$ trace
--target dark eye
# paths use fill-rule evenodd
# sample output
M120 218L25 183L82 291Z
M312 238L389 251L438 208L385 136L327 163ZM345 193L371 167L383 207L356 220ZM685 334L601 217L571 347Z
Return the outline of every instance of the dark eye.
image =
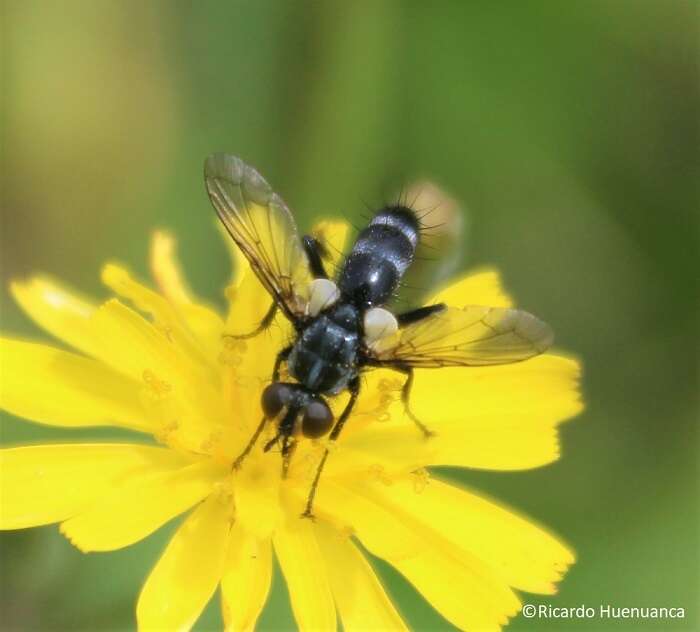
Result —
M312 438L317 438L322 436L329 432L333 424L333 415L326 403L321 400L313 400L307 406L304 411L302 422L302 432L305 437Z
M280 383L273 383L266 387L262 395L261 403L265 416L269 418L273 418L277 416L284 406L288 404L292 396L293 391L289 385Z

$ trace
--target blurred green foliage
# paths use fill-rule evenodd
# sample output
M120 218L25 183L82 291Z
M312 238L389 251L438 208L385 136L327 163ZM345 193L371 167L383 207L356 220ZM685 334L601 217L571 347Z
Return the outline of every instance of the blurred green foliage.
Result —
M167 226L179 235L181 253L194 286L215 303L230 272L200 177L203 158L216 149L239 154L266 175L306 227L320 215L341 214L352 219L417 177L432 177L465 203L470 213L469 264L497 264L520 304L551 322L561 345L584 360L586 413L563 429L562 460L541 470L517 473L447 472L449 476L506 501L564 536L577 549L579 561L564 580L559 596L524 600L561 605L685 606L687 619L663 621L663 629L697 629L698 579L698 181L698 4L692 1L606 0L558 2L264 1L151 2L10 0L2 4L2 274L4 287L9 279L42 270L103 297L97 270L106 259L117 258L145 277L147 240L153 227ZM148 540L116 553L82 555L51 527L2 535L0 595L3 630L132 629L134 599L174 525ZM450 629L394 571L377 565L410 624L419 629ZM109 430L70 433L31 425L6 416L1 427L3 443L123 435ZM510 629L658 629L656 621L529 621L518 618ZM278 578L260 629L289 629L293 622L284 587ZM22 335L40 336L3 293L2 329ZM218 603L211 605L198 627L203 630L219 625Z

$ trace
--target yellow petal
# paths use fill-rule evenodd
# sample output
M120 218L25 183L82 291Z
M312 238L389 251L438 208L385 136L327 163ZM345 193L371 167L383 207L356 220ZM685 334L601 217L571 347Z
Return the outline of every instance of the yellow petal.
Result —
M262 453L262 445L267 437L261 437L256 448L249 454L243 467L235 473L233 489L236 508L236 520L246 531L260 539L270 538L279 522L284 519L284 512L280 502L280 462L279 453L271 450L266 453Z
M335 608L322 554L310 521L293 515L276 530L273 542L276 554L281 566L288 588L294 616L300 631L331 631L336 629L336 617Z
M330 262L326 263L326 270L331 278L333 278L342 261L345 254L345 249L348 236L350 232L350 227L349 223L343 220L324 220L315 224L312 230L313 237L320 241L327 251Z
M84 552L113 550L127 546L143 539L171 519L187 510L210 493L215 484L226 472L215 466L208 459L182 468L161 472L146 472L138 476L132 476L124 483L105 493L103 497L85 511L62 523L61 531L73 544Z
M428 425L453 421L466 424L478 423L486 417L501 416L508 423L507 416L513 414L545 425L561 421L579 413L582 409L578 385L580 366L576 360L552 354L545 354L525 361L502 366L428 369L417 371L410 401L413 412Z
M100 306L91 318L91 327L100 334L99 354L102 360L119 371L137 380L141 380L145 369L151 369L160 379L184 381L191 377L197 379L195 369L177 346L168 338L167 333L157 328L139 314L116 299L111 299Z
M385 469L387 473L408 472L425 466L442 465L509 471L539 467L556 460L560 455L557 429L551 427L535 425L528 427L529 420L513 417L509 426L504 420L496 418L486 418L481 426L453 424L428 424L436 434L427 440L409 419L403 425L377 424L345 438L329 458L326 471L329 476L347 476L361 472L380 473Z
M207 356L213 359L217 358L221 348L221 338L223 330L223 320L214 310L197 302L188 287L175 254L175 240L170 234L158 230L153 237L151 247L151 269L159 287L187 327L205 349Z
M173 451L155 447L123 444L66 444L21 447L0 450L0 529L16 529L47 524L67 519L84 510L107 493L117 483L141 473L182 466L187 462Z
M194 332L188 326L187 322L173 304L169 302L162 296L151 289L138 282L123 268L114 264L107 264L102 271L102 281L116 293L130 301L137 309L152 316L157 327L161 329L172 342L191 358L206 363L214 363L218 354L218 344L215 350L204 348ZM219 322L220 329L223 324L214 313L214 319Z
M315 527L317 537L326 565L335 601L345 632L375 630L388 631L408 629L386 593L374 571L364 556L347 537L320 521Z
M224 574L221 581L222 603L222 613L227 632L252 632L268 596L272 578L272 548L270 539L259 539L247 533L236 523L232 528L229 536L228 553Z
M396 381L396 391L389 409L390 422L367 423L366 415L358 420L358 431L352 432L354 417L348 421L348 433L341 440L339 449L329 462L328 470L339 474L351 471L353 457L358 470L374 464L394 470L409 470L426 465L446 465L505 470L523 469L540 466L557 459L559 455L557 424L579 413L582 408L578 386L580 367L577 361L561 356L546 354L521 363L496 367L475 367L417 371L409 402L413 412L436 435L426 441L405 412L399 397L401 381ZM376 388L374 375L369 374L368 389Z
M499 272L494 269L486 268L475 271L458 281L452 283L429 298L425 304L443 303L456 307L463 307L469 305L478 305L498 307L511 307L513 303L512 299L502 288Z
M489 571L475 561L464 563L444 554L429 545L409 558L386 558L423 596L442 616L458 628L464 630L494 631L501 630L519 610L520 602L513 592L504 584L493 578ZM381 549L374 549L374 553L381 557L382 553Z
M177 310L189 329L195 337L210 362L214 363L218 360L222 347L222 339L224 327L224 321L214 310L200 303L187 303L178 305Z
M16 281L9 286L16 301L29 317L42 328L57 338L90 355L94 355L95 341L87 327L87 323L95 308L94 304L59 284L45 277L35 277L27 281Z
M247 266L240 281L237 285L231 285L227 290L227 296L229 300L229 312L224 330L227 335L245 335L256 329L259 324L265 316L273 303L273 299L260 282L246 261L245 265Z
M554 537L528 520L496 504L467 491L433 478L418 486L415 477L406 477L388 486L374 483L363 485L362 489L368 492L395 515L406 518L430 540L442 543L446 550L455 549L464 550L481 560L513 587L531 592L552 594L556 589L554 584L574 561L574 554Z
M150 265L152 273L161 291L172 304L181 304L193 302L192 294L185 279L179 262L175 254L176 244L175 238L167 231L156 231L153 235L151 242L150 259Z
M227 337L250 333L256 329L272 304L272 299L248 266L239 286L229 288L227 293L230 301L230 310L225 329L224 352L220 355L228 378L227 389L227 402L236 409L236 428L238 432L237 451L244 448L252 431L257 427L261 415L259 401L263 386L269 383L277 353L289 343L291 332L291 324L279 311L269 327L252 338L242 339Z
M0 353L3 375L0 387L0 407L18 416L34 421L51 425L76 427L84 426L115 425L142 431L152 431L155 422L140 402L140 384L117 373L95 360L42 345L2 338L0 342Z
M222 575L226 553L226 545L230 523L230 509L215 493L196 508L177 531L146 581L137 603L137 621L140 632L189 630L199 616L216 589Z
M319 518L329 515L332 520L351 527L365 547L373 554L387 561L406 577L440 614L458 628L466 630L499 630L519 609L519 601L507 584L478 559L457 548L446 546L444 542L429 537L403 512L398 512L382 503L380 498L369 496L351 487L329 484L319 489L317 511Z
M100 334L100 357L113 368L137 380L143 380L148 387L159 385L158 390L173 403L173 414L178 432L184 442L193 449L199 450L199 446L215 429L223 426L225 411L219 386L211 381L210 375L188 357L164 332L159 330L137 313L116 300L110 300L98 308L92 318L92 324Z
M182 326L177 321L177 317L171 304L162 296L153 290L136 281L125 268L113 263L105 265L102 269L101 276L103 283L117 294L131 302L138 310L152 315L156 321L167 327L178 329ZM171 337L174 332L170 330Z

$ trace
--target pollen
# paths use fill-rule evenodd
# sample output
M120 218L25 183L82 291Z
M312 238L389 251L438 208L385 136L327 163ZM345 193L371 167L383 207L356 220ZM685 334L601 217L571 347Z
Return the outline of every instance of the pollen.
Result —
M216 482L212 488L212 496L222 505L228 509L229 521L231 523L235 522L236 512L235 497L231 478Z
M389 411L392 404L399 400L400 396L401 383L398 379L382 378L378 384L378 393L379 391L378 403L372 412L373 420L380 422L385 422L391 420L391 415Z
M234 379L236 386L243 388L251 389L256 388L261 388L264 383L262 379L254 376L236 375Z
M218 358L220 364L231 367L235 367L240 366L244 359L247 349L247 343L243 340L230 336L224 337L222 348Z
M421 468L412 472L411 476L413 484L413 490L416 494L420 494L424 492L428 486L430 482L430 474L426 468Z
M391 486L393 483L391 476L387 472L384 466L378 463L376 463L369 467L368 473L371 478L387 486Z
M398 379L382 378L379 382L378 386L379 390L383 392L390 391L398 391L401 387L401 383Z
M172 394L172 385L165 381L160 379L150 370L147 369L143 371L142 378L146 386L146 393L156 400L162 400Z
M154 431L154 437L157 442L170 448L177 449L179 445L179 441L177 439L177 434L180 428L179 424L175 419L162 424L159 428Z
M222 443L223 434L221 430L218 429L211 432L207 438L200 444L200 452L207 454L213 454L216 450L216 448Z

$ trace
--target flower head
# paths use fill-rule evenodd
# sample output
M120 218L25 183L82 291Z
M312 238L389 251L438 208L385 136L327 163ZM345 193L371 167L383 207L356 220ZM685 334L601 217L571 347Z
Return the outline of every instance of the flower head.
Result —
M146 581L136 606L139 629L189 629L220 585L223 617L229 630L252 630L268 596L275 554L288 586L294 615L300 629L335 630L338 615L345 629L406 629L366 556L365 550L394 566L449 621L460 629L497 630L520 610L516 590L549 594L575 556L549 533L491 501L438 479L425 468L437 465L503 470L534 468L558 458L557 424L579 412L577 361L549 353L512 366L420 371L411 398L415 414L428 421L435 436L426 441L407 417L399 400L401 381L389 370L367 372L362 394L340 440L333 447L325 440L300 439L284 479L279 451L261 449L276 433L272 423L238 470L231 467L260 421L260 398L277 354L291 335L287 322L279 317L267 331L246 341L225 335L249 330L269 308L269 297L243 257L236 253L236 275L227 291L230 310L226 319L193 297L175 260L173 238L158 232L153 241L151 262L157 290L141 285L120 265L106 265L101 278L117 297L98 305L41 276L11 285L15 299L39 326L74 349L2 338L3 377L0 406L11 413L39 423L70 428L105 425L123 427L154 438L140 443L75 443L7 448L1 452L2 484L0 527L12 530L56 522L74 545L85 552L114 550L137 542L180 514L188 513ZM454 305L510 305L493 270L471 274L432 298ZM314 521L300 518L318 462L327 447L332 448L317 494ZM327 221L317 229L341 251L347 226ZM339 395L331 404L338 411L348 395Z

